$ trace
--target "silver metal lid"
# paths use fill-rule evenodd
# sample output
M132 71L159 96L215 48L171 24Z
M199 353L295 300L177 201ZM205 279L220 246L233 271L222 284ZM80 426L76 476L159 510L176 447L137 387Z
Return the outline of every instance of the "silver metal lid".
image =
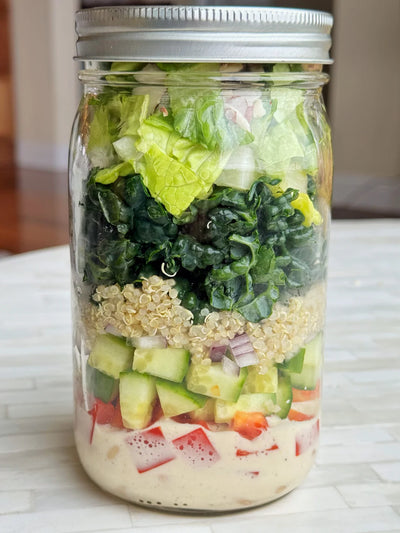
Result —
M328 13L310 10L279 8L188 6L125 6L97 8L78 11L76 15L77 49L77 59L103 61L173 62L212 62L255 63L266 62L319 63L326 64L333 63L328 54L331 44L330 32L334 18Z

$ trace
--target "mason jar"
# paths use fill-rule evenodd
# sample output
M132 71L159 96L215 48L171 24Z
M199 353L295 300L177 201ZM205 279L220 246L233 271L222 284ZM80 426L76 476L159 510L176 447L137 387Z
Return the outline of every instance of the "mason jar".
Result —
M318 444L328 235L329 230L332 164L330 131L321 92L328 79L321 66L329 63L331 15L317 11L239 7L128 7L86 9L77 13L77 59L83 61L83 95L73 128L70 155L71 256L73 285L75 437L80 460L88 475L102 488L133 503L170 510L216 512L251 508L279 498L300 484L314 463Z

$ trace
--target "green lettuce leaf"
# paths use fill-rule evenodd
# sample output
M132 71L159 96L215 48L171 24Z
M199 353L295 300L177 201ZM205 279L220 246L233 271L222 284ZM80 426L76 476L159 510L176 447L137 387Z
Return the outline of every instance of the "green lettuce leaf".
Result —
M204 188L204 184L191 169L169 156L164 152L154 143L136 164L136 170L142 175L144 183L154 198L162 203L168 211L168 212L177 217L185 210Z
M127 162L125 162L97 171L95 177L95 181L104 185L108 185L113 183L121 176L125 176L133 172L133 168L131 163Z
M178 216L188 207L195 198L205 197L208 193L211 186L217 179L230 155L230 152L222 153L218 151L210 151L203 146L184 138L175 131L170 121L160 115L153 115L144 121L138 131L140 137L135 147L145 155L135 165L136 170L144 175L145 183L153 196L163 203L171 214ZM178 190L179 184L186 185L182 191Z
M182 136L187 138L194 142L199 143L211 150L218 149L222 151L226 151L231 150L240 145L252 143L254 137L252 134L225 117L224 101L220 91L214 90L209 90L199 95L189 94L183 100L178 98L174 94L170 92L170 100L174 121L174 127Z
M117 159L112 143L117 139L117 122L110 113L109 108L105 105L95 105L93 117L90 124L88 144L87 145L87 152L93 167L105 168L115 163Z
M255 138L253 146L256 157L256 165L258 170L265 173L272 178L277 178L281 180L280 189L285 190L289 187L299 189L302 193L307 191L307 175L316 176L318 169L318 160L317 147L311 130L306 119L303 100L305 96L301 90L282 87L272 87L271 92L271 105L269 113L253 121L252 128Z
M91 163L93 167L106 168L111 166L118 161L117 153L115 149L114 144L119 138L130 135L137 135L137 131L147 114L149 99L148 95L134 95L122 93L116 94L111 93L110 97L100 102L95 101L93 118L90 125L89 136L87 150Z

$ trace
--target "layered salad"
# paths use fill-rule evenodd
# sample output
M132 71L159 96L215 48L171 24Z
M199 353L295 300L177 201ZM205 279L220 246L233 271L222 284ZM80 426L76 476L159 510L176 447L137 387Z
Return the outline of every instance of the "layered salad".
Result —
M112 63L87 86L76 125L78 141L72 151L72 174L84 173L80 185L72 192L73 216L74 269L76 442L81 461L91 478L106 490L134 502L171 509L224 511L255 506L275 499L298 486L314 462L319 432L319 406L325 296L326 238L329 219L329 131L311 65L235 65Z

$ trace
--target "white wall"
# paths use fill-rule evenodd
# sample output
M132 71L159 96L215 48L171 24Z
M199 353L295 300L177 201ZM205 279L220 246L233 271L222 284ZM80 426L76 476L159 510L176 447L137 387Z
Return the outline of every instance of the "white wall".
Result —
M400 65L399 61L400 47L400 0L335 0L334 64L330 91L330 113L333 129L335 176L360 175L369 177L378 176L400 176Z
M69 139L72 122L79 100L79 86L76 80L77 68L72 58L75 52L74 13L78 7L78 0L10 0L11 26L11 44L13 68L15 119L15 142L17 165L24 167L58 170L66 170Z

